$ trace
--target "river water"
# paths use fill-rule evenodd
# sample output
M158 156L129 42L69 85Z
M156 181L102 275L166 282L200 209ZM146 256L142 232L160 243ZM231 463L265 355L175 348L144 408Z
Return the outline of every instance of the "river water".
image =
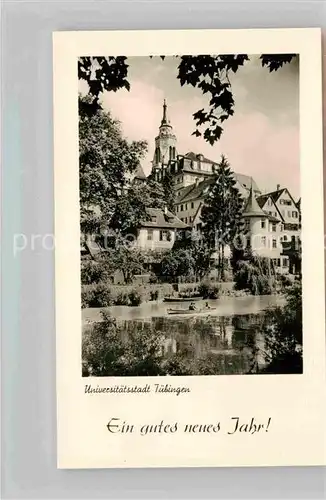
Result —
M284 298L279 295L264 296L226 297L214 300L196 302L196 307L203 307L207 301L210 306L217 308L207 313L200 313L193 316L180 315L170 316L167 312L168 308L180 309L189 307L189 303L176 303L152 302L144 303L137 307L115 306L104 309L117 319L118 323L123 324L125 333L136 328L140 331L153 328L164 337L162 344L162 354L167 358L172 355L177 354L196 366L193 370L201 374L234 374L253 373L265 365L264 346L264 335L262 331L262 324L266 320L264 312L268 309L284 303ZM84 328L94 322L101 320L101 309L83 309L82 316ZM210 367L213 362L215 371L210 371Z

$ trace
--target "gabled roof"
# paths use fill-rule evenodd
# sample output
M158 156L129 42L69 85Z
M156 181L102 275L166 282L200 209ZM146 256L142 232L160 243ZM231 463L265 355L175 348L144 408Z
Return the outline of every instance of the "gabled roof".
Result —
M203 155L201 154L197 154L191 151L187 153L184 156L189 159L194 161L198 161L200 158L201 156L202 161L213 164L216 164L216 162L212 161L213 160L207 158Z
M234 173L234 176L237 181L246 189L249 191L251 186L252 186L253 191L257 193L260 193L260 190L257 185L253 177L244 174L238 173Z
M281 213L278 206L277 207L277 202L281 195L285 192L287 192L292 201L294 205L298 208L299 212L301 211L300 209L301 199L296 203L287 188L284 188L262 195L257 198L258 203L261 208L264 206L268 198L271 198L278 213L281 220L284 221L284 218Z
M215 181L215 177L211 177L205 179L197 184L195 183L190 185L186 187L181 191L180 196L176 199L175 204L191 201L202 198L204 194L205 189L213 185Z
M145 210L149 217L149 220L142 221L141 226L143 227L156 228L160 228L165 229L163 228L178 229L186 229L188 226L184 223L175 215L171 212L167 210L166 213L160 209L149 208Z
M210 176L198 183L194 183L186 187L181 191L179 196L175 202L177 204L185 202L192 201L202 198L204 194L205 189L213 185L215 181L215 176ZM256 194L260 192L255 182L252 177L241 174L234 173L234 177L236 181L237 181L249 192L251 184L252 183L253 190Z
M260 193L260 190L257 185L254 179L250 176L244 174L238 173L234 173L235 179L245 188L249 190L251 185L256 193ZM202 161L213 164L213 165L217 165L217 163L210 159L209 159L203 155L197 154L191 151L187 153L184 157L194 161L198 161L200 155L202 157ZM186 172L192 172L196 174L207 175L213 175L213 172L209 172L202 170L193 169L189 167L184 166L182 170Z
M260 207L263 207L265 204L268 198L270 197L274 203L276 203L283 192L288 190L285 188L284 188L268 193L264 194L258 197L257 200L259 204Z
M182 188L180 192L180 194L175 200L175 204L177 204L181 202L185 197L192 192L195 186L195 183L188 186Z

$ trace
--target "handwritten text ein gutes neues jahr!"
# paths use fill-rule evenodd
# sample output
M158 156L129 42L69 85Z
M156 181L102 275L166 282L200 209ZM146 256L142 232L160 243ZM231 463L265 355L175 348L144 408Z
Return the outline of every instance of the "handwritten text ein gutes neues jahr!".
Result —
M178 396L181 394L190 393L190 389L188 387L180 386L173 386L169 384L159 384L155 384L135 385L134 386L126 385L116 385L105 387L101 387L98 385L95 387L89 384L85 384L85 393L88 394L147 394L151 393L172 394Z

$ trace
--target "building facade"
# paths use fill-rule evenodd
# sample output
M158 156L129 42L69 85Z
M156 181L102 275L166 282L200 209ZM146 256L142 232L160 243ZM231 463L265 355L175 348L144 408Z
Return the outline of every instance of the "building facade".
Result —
M136 247L143 250L168 250L172 248L176 240L177 235L190 228L185 224L174 214L168 210L152 209L147 209L146 211L148 216L146 220L143 221L135 242Z
M243 216L252 249L257 255L272 258L277 271L281 273L287 273L291 265L291 258L288 250L289 246L300 245L301 221L301 199L296 203L288 189L278 186L275 191L263 194L252 177L239 173L234 173L237 188L244 201L244 211ZM152 163L152 174L158 182L162 181L165 175L169 174L172 179L175 196L175 214L178 227L187 227L200 232L202 227L201 216L201 210L205 203L206 196L215 181L215 174L217 163L200 154L189 152L181 155L177 147L177 138L168 116L166 101L164 99L163 114L158 134L155 139L155 151ZM159 246L173 247L173 230L169 241L163 241L161 232L165 228L144 226L140 231L139 244L142 249L150 246ZM230 255L230 250L226 248L226 255ZM149 233L153 228L153 234Z

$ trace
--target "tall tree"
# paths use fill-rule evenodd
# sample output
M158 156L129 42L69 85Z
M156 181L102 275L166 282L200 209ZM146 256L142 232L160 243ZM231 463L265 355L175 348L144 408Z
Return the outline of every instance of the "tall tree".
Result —
M111 219L117 202L128 185L130 176L136 169L147 148L146 142L140 141L127 142L122 135L119 122L113 119L109 113L97 108L95 114L88 115L84 107L91 104L91 97L80 97L79 118L79 160L81 225L86 232L93 231L100 226L102 219Z
M205 243L201 237L199 237L197 233L193 231L186 231L185 233L180 235L176 240L173 247L173 252L176 252L180 250L186 250L191 257L191 263L193 272L197 280L202 280L208 273L211 267L211 257L212 251Z
M243 226L242 221L243 201L236 187L236 182L228 162L223 155L217 167L215 175L215 181L207 195L201 214L201 219L203 226L203 230L204 240L209 248L218 250L219 268L219 278L224 280L225 260L225 246L230 245Z
M167 204L164 188L162 184L158 182L151 176L149 176L146 181L143 187L143 194L146 199L146 205L151 208L163 209Z
M194 135L203 136L206 141L213 145L220 138L223 131L222 125L234 112L235 103L230 79L230 75L237 72L250 58L245 54L236 54L234 55L189 55L175 56L179 62L177 70L177 77L181 86L190 85L197 88L204 94L208 94L208 106L194 112L193 116L196 127ZM87 82L89 87L90 101L82 103L84 113L93 114L100 106L100 96L105 91L116 91L123 88L129 90L130 86L128 79L128 58L124 56L110 57L80 57L78 64L78 78ZM279 70L285 64L290 63L298 57L294 54L261 54L260 59L261 66L267 68L270 72ZM160 56L163 61L165 56ZM205 130L200 130L203 125Z
M161 272L163 276L173 281L177 280L180 277L191 276L194 272L194 259L192 254L190 250L186 248L177 248L172 250L164 255L161 261Z
M172 175L168 172L166 172L162 182L163 191L164 195L164 199L167 207L170 211L174 213L175 194L174 187L173 179Z

